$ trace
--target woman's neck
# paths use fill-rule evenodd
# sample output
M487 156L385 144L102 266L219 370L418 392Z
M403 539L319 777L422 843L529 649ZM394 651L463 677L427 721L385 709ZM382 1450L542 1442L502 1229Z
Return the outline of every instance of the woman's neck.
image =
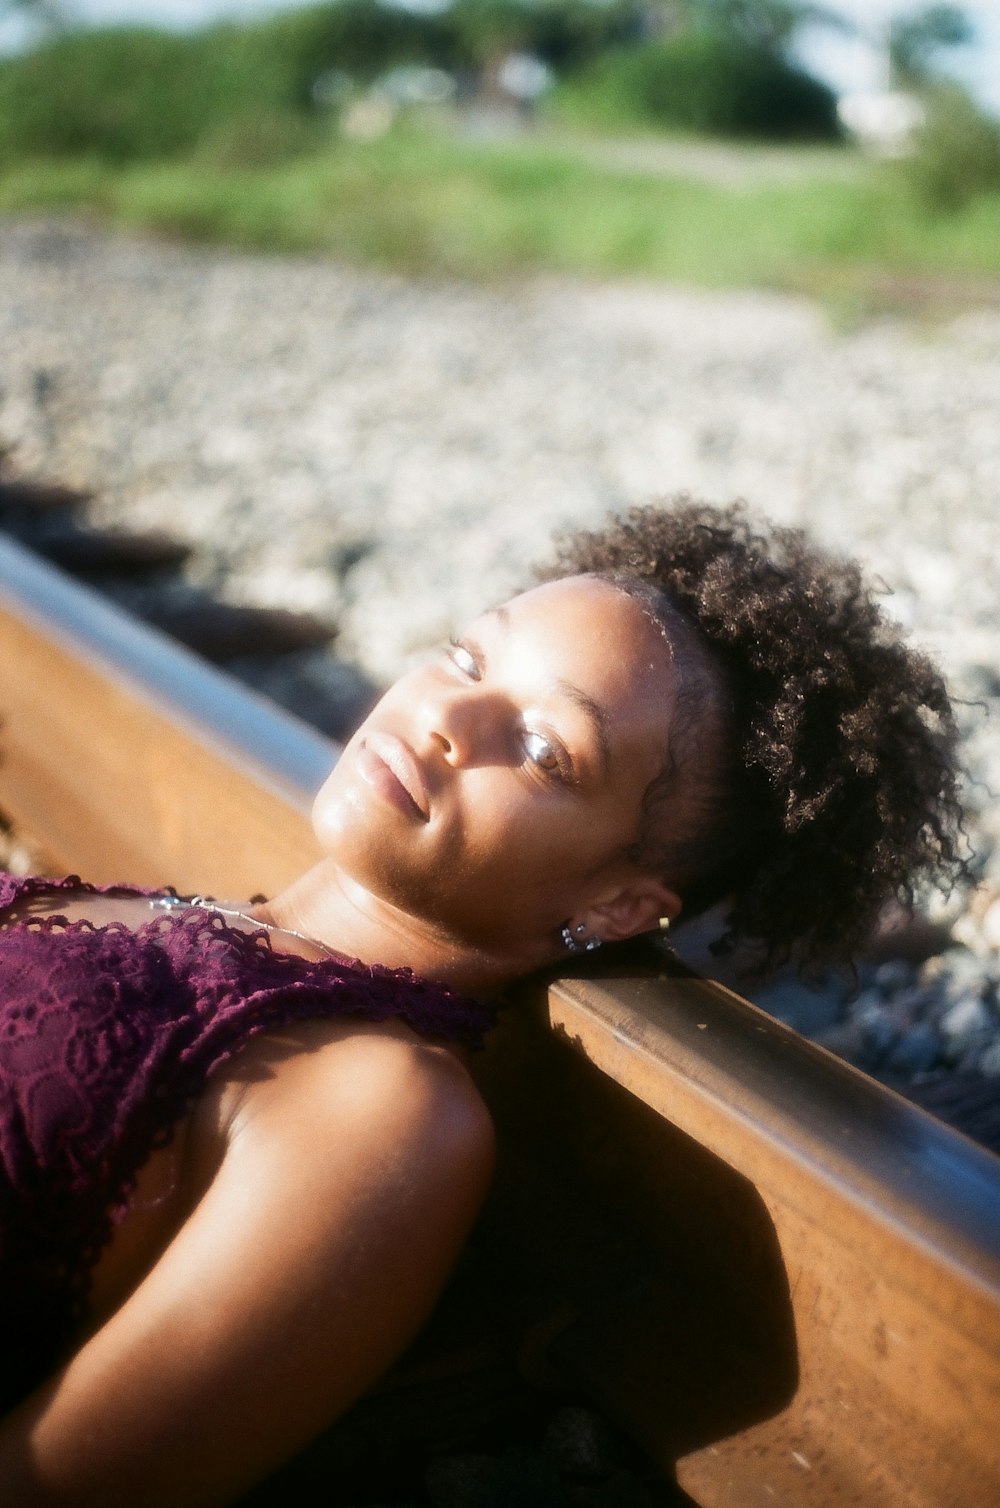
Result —
M292 932L368 964L409 968L420 975L467 994L492 995L517 979L548 962L542 950L522 949L523 956L495 956L438 932L425 921L371 893L342 871L332 859L325 859L272 898L251 908L251 914L260 920Z

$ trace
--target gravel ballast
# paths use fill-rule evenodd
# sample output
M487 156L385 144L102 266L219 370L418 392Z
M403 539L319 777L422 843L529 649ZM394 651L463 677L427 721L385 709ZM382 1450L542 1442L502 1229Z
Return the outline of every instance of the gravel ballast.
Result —
M931 325L889 319L838 333L815 305L783 296L539 278L491 287L414 280L307 259L269 258L158 243L67 221L0 222L0 438L18 475L50 478L94 491L94 523L165 530L195 545L187 579L233 602L303 608L337 628L336 659L321 649L289 657L287 674L249 662L236 668L299 711L342 698L342 733L366 696L466 618L522 583L555 528L598 522L609 511L682 489L722 502L741 495L780 522L805 526L829 546L858 556L886 587L886 606L942 664L963 704L972 835L981 882L976 892L932 913L951 930L947 951L892 971L874 962L853 1001L834 980L819 1004L781 980L769 1007L892 1084L931 1083L946 1070L1000 1078L997 990L1000 979L1000 601L1000 426L1000 330L990 309Z

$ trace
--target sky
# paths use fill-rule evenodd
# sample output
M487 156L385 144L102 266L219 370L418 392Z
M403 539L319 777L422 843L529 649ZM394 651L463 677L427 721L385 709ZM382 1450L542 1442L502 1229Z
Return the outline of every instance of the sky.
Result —
M840 13L866 35L851 37L826 27L801 32L796 51L802 62L840 92L877 88L885 84L885 56L871 41L884 35L891 17L924 8L923 3L900 3L896 0L825 0L828 8ZM972 24L977 38L973 46L943 50L940 63L960 78L981 102L1000 115L1000 0L960 0L960 6Z
M893 15L922 8L922 0L824 0L828 7L858 25L871 40L843 35L828 27L804 29L797 47L799 58L839 92L878 88L884 79L883 55L873 43ZM183 27L222 17L252 16L300 5L303 0L66 0L79 19L100 24L128 20ZM951 49L949 67L983 103L1000 115L1000 0L969 0L961 6L973 23L978 37L975 46ZM17 22L0 20L0 48L15 45Z

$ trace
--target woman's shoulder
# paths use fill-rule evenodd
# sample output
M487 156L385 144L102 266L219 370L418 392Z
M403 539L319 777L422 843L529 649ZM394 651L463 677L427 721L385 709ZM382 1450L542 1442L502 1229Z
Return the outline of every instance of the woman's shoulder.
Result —
M209 1079L168 1146L155 1152L141 1170L127 1219L119 1225L93 1276L94 1313L107 1313L149 1265L149 1253L177 1233L189 1214L238 1169L237 1186L253 1190L261 1211L277 1205L290 1242L317 1210L345 1204L356 1209L371 1202L365 1185L378 1168L390 1207L392 1185L417 1197L435 1217L446 1221L483 1197L492 1169L494 1142L491 1118L465 1066L451 1050L422 1040L396 1020L375 1025L361 1020L307 1020L256 1037ZM315 1252L322 1254L325 1235L317 1228Z
M381 1022L337 1018L304 1020L254 1038L205 1096L192 1126L201 1140L207 1133L220 1150L239 1139L286 1147L292 1156L296 1147L321 1151L324 1143L348 1134L358 1147L367 1135L375 1142L421 1146L439 1158L491 1165L494 1145L493 1121L460 1051L421 1037L397 1017Z

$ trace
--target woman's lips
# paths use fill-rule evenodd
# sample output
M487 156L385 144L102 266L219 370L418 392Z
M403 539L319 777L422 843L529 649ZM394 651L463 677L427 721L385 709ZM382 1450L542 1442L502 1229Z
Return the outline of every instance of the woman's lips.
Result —
M358 768L362 778L369 784L385 793L399 805L417 813L423 821L429 820L429 798L421 767L412 751L402 740L391 734L373 731L364 736L358 756Z

